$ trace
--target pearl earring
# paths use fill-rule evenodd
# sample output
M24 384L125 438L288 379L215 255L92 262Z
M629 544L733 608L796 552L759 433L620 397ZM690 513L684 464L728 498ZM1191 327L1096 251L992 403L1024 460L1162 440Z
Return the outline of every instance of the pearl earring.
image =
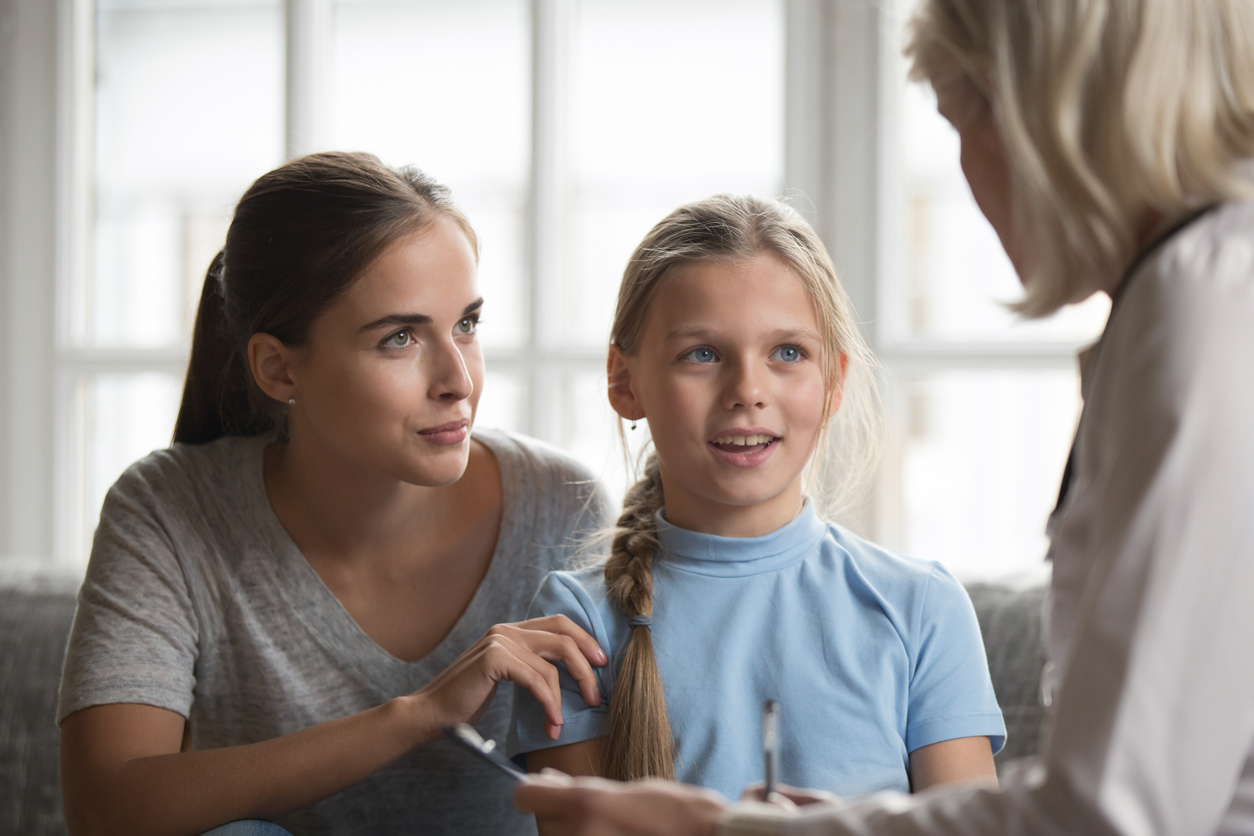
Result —
M295 405L296 401L295 397L290 397L288 401L288 405L290 406Z

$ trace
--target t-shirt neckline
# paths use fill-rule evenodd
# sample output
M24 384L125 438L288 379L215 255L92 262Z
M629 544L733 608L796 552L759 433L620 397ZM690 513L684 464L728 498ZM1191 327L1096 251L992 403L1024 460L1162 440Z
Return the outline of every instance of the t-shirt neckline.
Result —
M398 674L425 680L442 671L468 646L480 636L473 634L486 615L485 609L491 605L488 590L495 588L508 568L500 555L506 543L531 541L530 532L524 530L535 518L534 508L521 507L533 503L534 498L506 488L517 482L517 471L520 465L507 437L497 432L475 429L472 437L485 445L496 458L502 481L501 519L497 541L486 572L465 610L437 646L421 658L410 662L398 658L377 644L358 624L301 553L272 510L264 484L264 449L274 438L262 436L249 452L250 460L244 470L261 517L260 526L273 546L273 560L268 561L276 586L296 616L323 647L343 664L385 691L395 687L389 680Z
M659 545L665 560L675 568L700 574L730 577L753 575L779 570L800 561L814 552L826 531L826 524L819 519L812 501L807 500L800 512L787 524L763 536L748 538L725 537L683 529L666 521L663 508L656 512Z

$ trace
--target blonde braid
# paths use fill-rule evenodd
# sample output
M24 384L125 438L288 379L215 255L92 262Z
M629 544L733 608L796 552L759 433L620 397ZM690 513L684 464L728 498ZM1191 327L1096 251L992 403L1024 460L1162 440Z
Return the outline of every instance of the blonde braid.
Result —
M631 629L631 634L615 684L606 721L608 732L605 750L605 771L607 776L619 780L631 780L648 777L674 778L675 746L667 714L663 690L648 626L636 626ZM651 454L646 462L644 476L626 494L604 571L606 586L612 603L629 618L652 615L653 605L652 563L658 546L655 514L663 505L663 490L656 454Z

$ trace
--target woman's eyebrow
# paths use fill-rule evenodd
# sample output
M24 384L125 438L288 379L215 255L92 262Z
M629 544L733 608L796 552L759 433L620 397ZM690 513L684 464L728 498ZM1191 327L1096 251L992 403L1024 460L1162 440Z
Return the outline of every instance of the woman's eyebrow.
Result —
M382 317L363 326L359 329L359 333L365 332L379 328L410 325L426 325L434 322L431 316L425 314L411 313L404 314L392 314ZM465 307L462 313L462 317L473 313L483 306L485 300L481 297Z

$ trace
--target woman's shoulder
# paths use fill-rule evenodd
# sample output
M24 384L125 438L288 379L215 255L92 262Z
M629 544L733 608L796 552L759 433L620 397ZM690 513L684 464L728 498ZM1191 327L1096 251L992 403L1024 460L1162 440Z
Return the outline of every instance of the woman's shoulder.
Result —
M507 462L525 470L536 478L550 480L559 485L571 485L595 483L596 479L589 469L571 454L551 444L529 436L500 429L475 427L473 438L484 444L503 464Z
M259 460L268 437L224 437L202 444L173 443L169 448L155 450L131 464L119 477L109 492L112 499L138 501L146 505L162 506L220 500L239 496L239 482L248 476L250 467L259 467Z
M1247 307L1254 305L1254 217L1254 201L1223 203L1207 211L1170 238L1148 259L1150 275L1130 278L1127 293L1130 297L1165 294L1182 297L1165 307L1166 311L1178 310L1180 303L1204 302L1212 297L1226 306L1243 301Z
M553 526L564 529L572 527L585 532L593 532L606 524L609 503L604 488L590 470L573 456L551 444L523 435L496 429L475 428L474 438L488 448L496 458L501 469L502 489L514 495L531 497L535 504L533 511L540 527Z

